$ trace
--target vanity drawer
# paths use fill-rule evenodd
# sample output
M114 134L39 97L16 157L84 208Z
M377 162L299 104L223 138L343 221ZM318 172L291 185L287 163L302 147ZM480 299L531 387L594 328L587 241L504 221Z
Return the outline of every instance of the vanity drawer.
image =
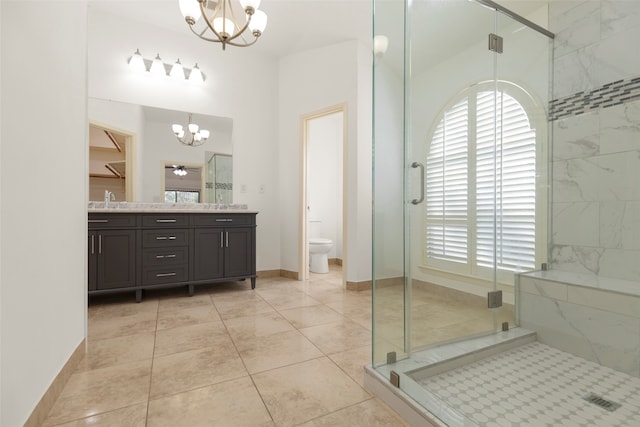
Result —
M143 248L156 248L180 246L186 246L188 243L188 237L189 229L160 229L156 230L143 230L142 235Z
M188 265L176 265L178 266L151 268L143 270L142 285L154 285L176 283L188 281Z
M193 222L195 226L218 226L222 227L229 226L255 225L255 214L194 214L193 216Z
M167 248L152 248L143 250L143 268L185 264L188 262L188 247L182 246L184 247L178 247L166 249Z
M166 228L185 227L189 226L189 214L172 214L168 213L164 214L142 215L142 226L146 228L149 227L157 228L158 227Z
M137 216L130 214L112 214L92 213L88 213L88 229L95 229L118 228L135 228Z

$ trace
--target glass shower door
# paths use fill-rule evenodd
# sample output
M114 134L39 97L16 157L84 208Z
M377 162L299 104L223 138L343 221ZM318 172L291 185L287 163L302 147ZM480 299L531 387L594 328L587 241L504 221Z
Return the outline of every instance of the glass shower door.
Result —
M410 351L415 351L442 343L459 341L471 336L488 334L496 331L496 311L487 309L487 294L497 289L493 271L494 235L493 231L494 193L491 188L493 172L490 138L497 124L494 117L486 112L495 104L496 62L498 53L488 47L489 36L495 32L495 11L470 1L412 1L407 21L409 81L406 94L408 108L405 112L407 123L407 178L409 193L406 207L409 220L407 232L410 242L408 254L410 267L408 271L411 296L409 324ZM480 144L484 137L488 151Z
M386 50L374 52L374 137L373 364L385 378L393 361L411 358L416 351L450 342L460 341L470 336L490 334L496 330L496 313L487 309L486 294L496 289L494 275L477 277L475 244L477 213L475 205L476 155L474 141L478 132L476 92L479 85L490 91L495 88L496 53L487 49L488 35L495 31L495 12L468 0L403 2L405 1L374 1L374 46L387 46ZM495 122L483 124L494 130Z

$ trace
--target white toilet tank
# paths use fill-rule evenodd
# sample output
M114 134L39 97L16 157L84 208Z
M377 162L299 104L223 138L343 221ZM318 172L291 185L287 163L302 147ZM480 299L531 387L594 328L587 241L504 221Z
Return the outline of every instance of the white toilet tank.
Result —
M321 237L320 226L321 228L321 220L317 219L310 219L309 222L309 227L308 234L309 238L317 238Z

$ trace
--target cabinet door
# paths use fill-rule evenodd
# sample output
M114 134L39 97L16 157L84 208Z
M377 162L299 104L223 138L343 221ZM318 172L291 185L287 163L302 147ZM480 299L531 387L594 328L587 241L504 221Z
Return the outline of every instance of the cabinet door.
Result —
M135 286L135 230L101 230L96 232L98 252L97 259L97 289L111 289Z
M207 229L194 229L194 269L193 280L199 280L218 279L223 277L224 272L223 268L224 244L224 232L222 228L211 228Z
M97 290L97 240L98 239L97 232L91 230L88 234L88 291Z
M229 228L225 229L225 277L234 277L255 275L255 264L254 260L255 254L255 247L253 241L254 229L249 227L247 228Z

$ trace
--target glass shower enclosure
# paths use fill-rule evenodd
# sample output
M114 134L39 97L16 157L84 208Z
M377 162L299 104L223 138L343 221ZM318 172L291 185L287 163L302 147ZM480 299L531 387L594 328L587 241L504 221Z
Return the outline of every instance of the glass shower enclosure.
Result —
M547 9L537 2L528 2L522 12L527 19L487 0L374 0L374 47L374 79L374 114L373 323L372 368L442 420L452 415L415 380L424 367L447 358L462 360L471 351L476 351L488 340L519 338L514 282L518 273L539 269L547 262L550 139L547 115L550 98L553 35L530 21L544 22Z

